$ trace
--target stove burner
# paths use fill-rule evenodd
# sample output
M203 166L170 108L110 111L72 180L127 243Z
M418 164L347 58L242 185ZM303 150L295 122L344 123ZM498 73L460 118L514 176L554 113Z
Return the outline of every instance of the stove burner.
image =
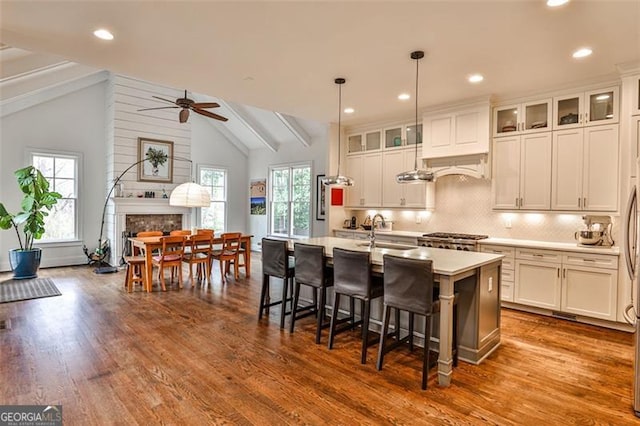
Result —
M459 233L436 232L434 233L423 234L423 237L436 238L448 239L465 240L479 240L489 238L485 235L465 234Z

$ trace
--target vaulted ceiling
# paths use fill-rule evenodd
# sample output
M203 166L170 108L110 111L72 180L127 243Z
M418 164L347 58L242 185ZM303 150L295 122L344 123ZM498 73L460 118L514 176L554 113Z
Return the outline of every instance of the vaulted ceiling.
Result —
M420 108L484 96L501 99L603 80L617 76L616 65L640 61L640 2L632 0L574 0L554 10L547 7L544 0L502 1L354 1L350 2L194 1L1 1L0 6L0 35L3 43L31 51L53 55L86 65L210 96L238 105L244 105L324 123L337 120L337 90L332 79L341 76L348 80L343 90L343 105L355 108L355 113L343 116L343 122L348 125L413 116L414 102L397 100L399 92L414 93L415 66L409 57L411 50L422 49L427 53L420 66ZM571 52L584 45L593 48L593 56L580 60L572 59ZM96 39L91 33L102 26L116 35L111 42ZM486 80L474 86L465 80L472 73L482 73Z

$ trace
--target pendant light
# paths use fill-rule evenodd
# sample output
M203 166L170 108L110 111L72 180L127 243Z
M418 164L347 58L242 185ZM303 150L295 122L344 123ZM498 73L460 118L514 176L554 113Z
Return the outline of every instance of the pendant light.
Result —
M341 86L347 81L343 78L337 78L333 81L339 86L339 93L338 136L338 160L337 171L336 175L332 175L327 177L323 179L323 184L327 186L353 186L354 182L352 178L345 176L340 174L341 142Z
M401 184L431 182L435 179L433 173L422 169L418 169L418 145L420 133L418 131L418 72L418 68L419 60L424 57L424 51L415 51L411 53L411 59L416 60L416 77L415 100L415 153L414 168L415 169L399 173L396 177L396 182Z

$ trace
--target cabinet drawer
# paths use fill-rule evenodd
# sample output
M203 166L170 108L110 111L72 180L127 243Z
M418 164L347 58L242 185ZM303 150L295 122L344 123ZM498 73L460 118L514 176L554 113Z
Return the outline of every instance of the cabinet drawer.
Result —
M514 298L514 287L512 283L504 283L504 281L501 285L501 300L506 301L513 302Z
M513 270L514 268L514 259L512 258L503 258L502 263L502 270Z
M513 260L515 253L515 248L511 247L500 246L492 245L481 245L481 252L484 252L497 254L501 254L505 256L503 260L503 267L506 260Z
M570 265L575 265L593 267L611 269L618 269L618 257L616 256L590 254L574 253L567 253L563 255L563 264Z
M508 282L513 283L514 281L515 274L513 269L504 269L504 267L501 271L501 281L503 282L507 281Z
M537 249L518 248L516 251L516 259L529 260L542 261L546 262L561 263L562 259L562 253L560 252L548 250Z

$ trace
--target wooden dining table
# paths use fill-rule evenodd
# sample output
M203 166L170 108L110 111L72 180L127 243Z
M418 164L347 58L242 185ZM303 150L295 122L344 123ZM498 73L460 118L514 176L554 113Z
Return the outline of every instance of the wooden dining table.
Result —
M162 248L162 237L159 236L155 237L132 237L128 238L132 246L141 249L145 256L145 289L148 293L152 291L153 263L152 261L153 251ZM245 251L246 277L250 278L251 262L251 257L250 253L251 249L251 239L254 235L247 235L243 234L240 238L242 247ZM212 241L213 245L223 244L223 237L214 237ZM188 243L190 235L186 235L185 237Z

